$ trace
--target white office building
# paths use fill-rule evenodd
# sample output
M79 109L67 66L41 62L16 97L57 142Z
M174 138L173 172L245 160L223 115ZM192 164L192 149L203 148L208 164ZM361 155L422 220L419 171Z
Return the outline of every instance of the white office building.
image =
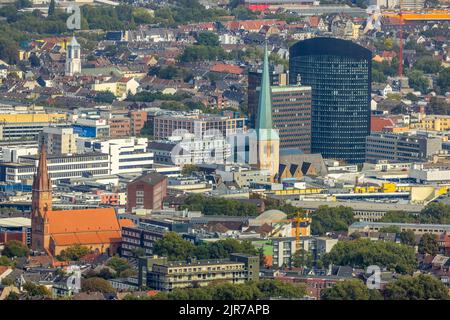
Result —
M51 155L47 155L47 160L49 175L52 180L58 180L72 178L88 178L108 175L110 171L110 163L108 154L96 153L87 153L83 154ZM19 183L33 180L33 176L37 170L39 159L39 155L22 156L18 158L18 163L7 163L3 165L5 168L5 182Z
M109 156L110 162L110 174L139 174L152 167L153 163L153 153L147 150L148 138L141 138L131 137L129 138L123 138L103 140L79 139L78 147L85 152L98 152L110 155Z

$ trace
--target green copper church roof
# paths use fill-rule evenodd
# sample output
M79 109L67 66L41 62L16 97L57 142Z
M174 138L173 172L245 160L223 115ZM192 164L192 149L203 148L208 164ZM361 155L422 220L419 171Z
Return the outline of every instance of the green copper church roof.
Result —
M268 50L266 44L264 52L263 70L259 96L258 110L257 119L256 129L273 129L272 118L271 91L270 90L269 66L268 59Z

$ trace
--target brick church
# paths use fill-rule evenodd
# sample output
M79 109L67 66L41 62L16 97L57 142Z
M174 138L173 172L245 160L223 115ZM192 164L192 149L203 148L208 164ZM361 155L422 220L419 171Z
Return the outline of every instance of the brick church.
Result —
M77 244L88 247L95 252L102 253L115 254L120 246L121 240L121 224L129 225L131 221L117 219L114 208L104 208L73 210L52 210L52 185L47 166L46 149L44 144L40 149L39 165L33 181L32 192L32 250L46 253L55 256L60 254L62 250Z

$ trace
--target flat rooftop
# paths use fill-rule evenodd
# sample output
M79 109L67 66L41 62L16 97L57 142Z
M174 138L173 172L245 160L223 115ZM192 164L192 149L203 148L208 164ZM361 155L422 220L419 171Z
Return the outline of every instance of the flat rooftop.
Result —
M22 217L13 217L9 218L0 218L0 227L8 228L9 227L31 227L31 219Z

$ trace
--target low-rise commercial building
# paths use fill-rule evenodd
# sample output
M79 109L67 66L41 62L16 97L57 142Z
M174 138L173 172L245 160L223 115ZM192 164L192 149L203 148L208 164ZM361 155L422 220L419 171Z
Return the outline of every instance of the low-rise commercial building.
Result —
M417 235L421 235L427 233L438 235L445 233L450 233L450 225L440 224L427 224L405 223L392 223L370 222L356 222L349 226L348 231L349 235L355 232L378 232L382 229L392 227L397 227L401 231L413 231Z
M432 155L437 154L442 148L442 139L437 137L433 137L425 135L421 135L405 133L401 134L385 133L373 133L366 137L366 161L371 162L376 162L380 160L403 161L417 161L424 160Z

